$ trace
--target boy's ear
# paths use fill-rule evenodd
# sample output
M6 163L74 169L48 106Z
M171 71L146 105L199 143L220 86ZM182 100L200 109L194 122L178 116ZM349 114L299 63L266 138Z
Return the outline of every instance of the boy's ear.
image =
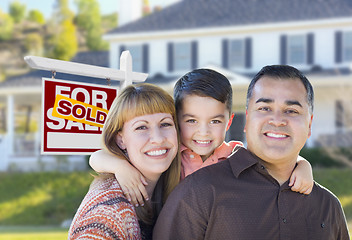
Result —
M120 131L116 136L116 143L119 147L120 148L123 150L127 149L126 148L126 147L123 140L123 137Z
M226 131L228 131L232 123L234 117L234 113L232 113L229 119L226 129Z

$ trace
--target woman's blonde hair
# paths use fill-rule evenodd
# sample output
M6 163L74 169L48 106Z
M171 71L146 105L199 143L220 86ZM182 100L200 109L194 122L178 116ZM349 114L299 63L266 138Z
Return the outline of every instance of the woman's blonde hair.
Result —
M135 117L145 115L160 113L167 113L171 114L174 121L176 129L178 133L178 128L176 112L174 102L171 96L161 88L151 84L145 83L142 83L128 86L120 92L114 101L110 109L104 126L102 135L104 147L111 153L118 156L120 158L124 158L129 161L129 160L123 152L118 146L116 142L116 137L119 131L121 131L125 123ZM157 217L162 205L166 200L168 196L174 188L179 183L180 177L180 158L178 153L170 166L161 176L154 190L154 195L160 195L152 201L156 204L154 208L153 218ZM145 208L137 208L137 214L139 219L149 224L153 222Z

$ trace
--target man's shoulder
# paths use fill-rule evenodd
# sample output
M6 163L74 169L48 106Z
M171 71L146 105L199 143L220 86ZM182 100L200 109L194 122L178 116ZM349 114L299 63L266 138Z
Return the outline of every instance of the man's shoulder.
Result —
M320 199L322 203L326 203L327 205L334 204L339 206L341 205L339 200L335 194L327 188L323 186L317 182L314 182L313 190L311 194L316 196L318 200L319 199Z

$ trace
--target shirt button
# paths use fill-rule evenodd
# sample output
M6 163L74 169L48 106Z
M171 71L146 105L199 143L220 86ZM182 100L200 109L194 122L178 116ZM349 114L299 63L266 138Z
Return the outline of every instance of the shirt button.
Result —
M283 223L287 223L287 219L284 218L283 221Z
M190 158L194 158L194 155L190 155Z

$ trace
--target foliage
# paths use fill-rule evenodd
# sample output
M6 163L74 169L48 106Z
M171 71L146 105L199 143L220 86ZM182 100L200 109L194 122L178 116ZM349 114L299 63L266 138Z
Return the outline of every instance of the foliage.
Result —
M34 55L38 56L42 55L43 49L43 40L42 36L38 33L30 33L25 37L24 44L26 50L30 55Z
M93 178L89 172L75 172L71 173L53 172L43 172L41 173L17 173L13 174L5 173L0 173L0 192L5 193L0 195L0 225L4 226L9 225L60 225L62 221L73 217L78 207L86 193Z
M31 10L28 15L28 20L42 25L45 24L45 20L44 16L40 11L35 9L36 10Z
M103 32L105 32L111 29L113 29L117 27L118 25L118 14L116 13L110 13L112 14L103 15L102 18L102 28Z
M67 20L65 20L60 26L58 30L58 33L53 36L51 40L51 44L53 47L52 51L49 54L50 57L57 59L68 61L76 54L78 47L78 45L76 35L76 28L71 21Z
M50 26L55 28L55 32L50 39L48 49L48 56L56 59L68 61L75 55L78 49L78 44L76 34L76 27L73 23L73 19L74 15L72 11L68 8L68 0L56 0L56 4L57 4L53 19L55 20L53 26Z
M74 13L69 9L69 0L56 0L55 3L55 7L56 11L54 13L53 18L59 23L61 23L67 20L69 21L73 21L74 17Z
M300 153L300 155L307 159L310 163L312 166L319 167L343 167L344 165L340 162L333 158L328 154L325 152L324 148L303 148Z
M108 46L102 39L102 31L101 16L100 12L99 3L95 0L74 0L78 8L78 12L76 18L76 23L79 28L83 30L84 35L86 39L86 44L89 50L106 50Z
M14 27L14 23L13 20L10 15L7 14L1 11L1 8L0 11L0 41L3 40L8 40L12 38L13 31Z
M25 18L26 12L26 6L25 4L21 4L20 2L16 0L16 1L10 3L9 10L10 15L11 15L15 22L15 23L19 23L20 22Z

